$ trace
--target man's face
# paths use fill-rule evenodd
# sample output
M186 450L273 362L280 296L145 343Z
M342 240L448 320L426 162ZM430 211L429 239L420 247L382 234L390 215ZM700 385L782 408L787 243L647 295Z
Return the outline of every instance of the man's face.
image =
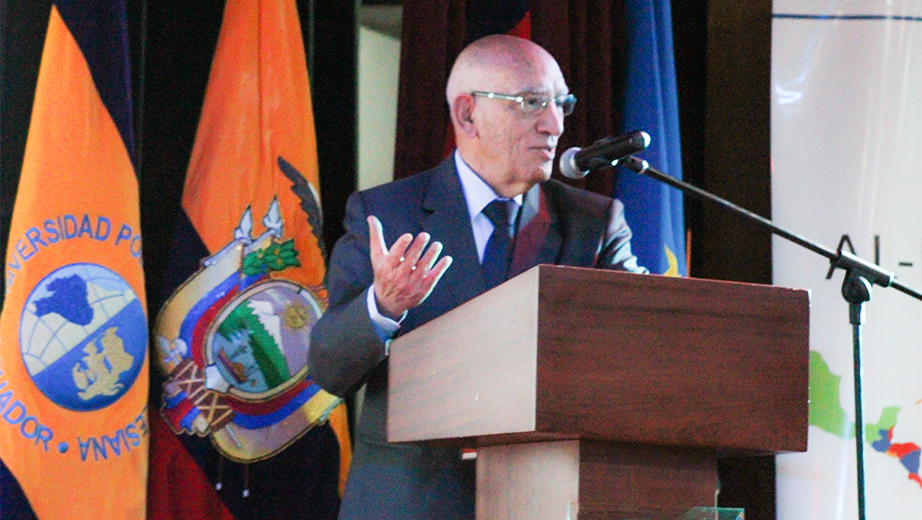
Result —
M481 174L487 182L503 195L522 193L535 184L550 179L556 152L557 141L564 128L564 115L562 109L554 103L554 99L569 93L568 89L557 64L550 56L539 54L531 60L533 67L504 71L496 83L497 93L524 96L528 94L538 94L552 99L539 114L528 115L523 111L519 103L507 100L476 97L474 112L479 131L479 154L484 166Z

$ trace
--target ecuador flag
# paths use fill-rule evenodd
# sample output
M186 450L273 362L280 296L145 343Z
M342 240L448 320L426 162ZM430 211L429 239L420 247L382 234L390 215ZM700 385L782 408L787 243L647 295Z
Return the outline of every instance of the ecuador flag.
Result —
M651 135L651 146L640 155L655 167L681 180L682 172L677 86L673 46L671 8L669 0L627 0L625 4L628 47L628 60L623 123L625 131L644 130ZM647 177L626 173L618 176L616 195L624 202L626 217L633 231L632 249L641 263L655 273L676 276L687 276L683 197L680 191Z
M148 338L139 224L138 185L134 167L126 13L124 1L58 0L52 4L5 262L5 301L0 320L0 454L5 474L0 512L2 518L144 518L148 464Z
M294 0L227 1L184 189L181 213L174 240L167 292L172 293L160 311L153 330L162 392L153 399L149 517L170 519L227 518L336 518L341 484L351 456L344 406L312 381L307 360L310 331L326 306L325 269L313 114L301 28Z

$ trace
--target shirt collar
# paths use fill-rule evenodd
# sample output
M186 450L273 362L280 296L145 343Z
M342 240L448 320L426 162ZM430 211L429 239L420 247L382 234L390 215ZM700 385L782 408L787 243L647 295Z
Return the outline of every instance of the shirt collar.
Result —
M455 150L454 157L462 188L467 205L470 219L472 220L491 202L496 199L505 200L510 200L497 194L484 180L465 163L457 149ZM519 194L511 199L516 203L516 208L521 206L523 199L523 194Z

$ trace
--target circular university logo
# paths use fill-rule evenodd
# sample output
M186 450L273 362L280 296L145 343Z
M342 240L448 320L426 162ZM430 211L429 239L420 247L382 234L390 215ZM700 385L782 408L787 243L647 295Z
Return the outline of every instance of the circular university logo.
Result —
M76 411L91 411L106 407L116 401L130 389L140 373L147 351L147 324L143 306L129 284L115 272L96 264L78 263L60 267L41 280L31 291L21 315L19 336L22 358L29 374L43 394L61 407Z

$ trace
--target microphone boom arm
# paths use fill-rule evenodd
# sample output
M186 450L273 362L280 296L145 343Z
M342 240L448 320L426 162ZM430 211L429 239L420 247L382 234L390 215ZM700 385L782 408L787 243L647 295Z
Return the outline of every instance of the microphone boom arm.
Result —
M828 280L835 268L841 268L852 276L860 276L872 283L884 287L892 287L922 301L922 293L898 282L893 274L856 256L853 252L843 251L843 239L836 252L776 225L772 221L697 187L674 178L650 166L646 161L630 156L618 162L619 165L673 187L698 198L712 202L731 212L757 223L775 234L829 259L831 269L827 275Z

